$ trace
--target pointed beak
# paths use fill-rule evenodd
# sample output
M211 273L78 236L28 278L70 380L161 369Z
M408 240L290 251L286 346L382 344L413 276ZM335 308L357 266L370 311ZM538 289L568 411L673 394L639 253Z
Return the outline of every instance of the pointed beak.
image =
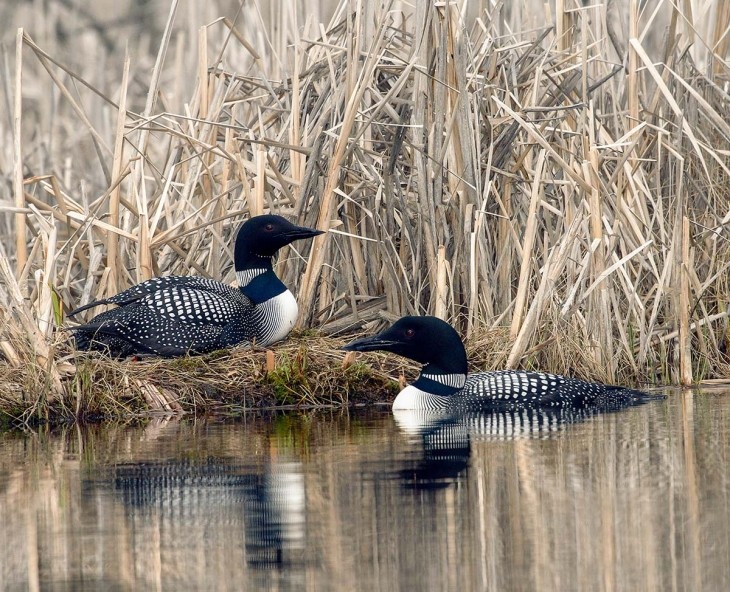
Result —
M325 231L310 228L301 226L294 226L294 227L284 232L284 236L291 241L312 238L319 235L323 234Z
M381 350L387 350L391 347L398 344L396 341L381 337L381 335L377 335L373 336L355 340L341 348L342 350L349 351L367 352Z

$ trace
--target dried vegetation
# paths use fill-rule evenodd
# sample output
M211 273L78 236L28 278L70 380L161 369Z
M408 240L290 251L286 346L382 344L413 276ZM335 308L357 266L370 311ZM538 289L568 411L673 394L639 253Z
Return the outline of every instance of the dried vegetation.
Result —
M360 328L372 331L403 314L436 314L456 324L468 338L476 367L534 367L615 382L686 383L729 379L727 354L730 250L730 136L727 56L730 9L725 1L707 2L702 18L665 0L594 3L558 0L551 9L538 0L512 3L339 2L326 25L304 3L282 0L270 3L247 2L228 18L204 21L201 7L182 10L175 1L157 29L154 17L131 38L134 60L109 28L79 25L75 55L46 33L70 18L64 3L54 3L40 44L32 27L17 32L15 50L6 54L2 91L11 115L1 129L0 169L7 196L0 201L0 351L1 408L23 417L93 413L122 414L147 409L190 409L243 401L250 390L285 403L346 401L354 370L344 373L336 340L311 336L275 347L275 367L267 370L264 352L239 352L179 361L116 362L72 353L63 312L158 274L199 274L233 282L231 243L237 224L247 216L271 210L330 232L304 247L285 251L276 270L299 297L302 325L329 336ZM154 62L146 59L145 46L155 47Z

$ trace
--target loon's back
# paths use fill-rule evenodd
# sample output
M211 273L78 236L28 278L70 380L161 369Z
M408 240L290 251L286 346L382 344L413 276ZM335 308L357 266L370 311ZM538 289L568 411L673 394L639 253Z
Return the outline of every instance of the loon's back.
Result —
M152 353L164 356L177 356L189 353L202 353L242 343L255 337L253 303L238 289L216 281L197 277L167 276L146 281L108 299L95 302L71 312L72 315L99 304L117 304L118 308L111 309L95 316L90 322L73 328L78 349L107 351L118 357L143 353Z
M580 380L551 374L519 370L506 371L482 372L468 375L463 389L451 397L449 407L455 410L491 410L506 411L533 408L567 408L596 407L604 409L617 408L657 398L644 392L623 387L587 382Z

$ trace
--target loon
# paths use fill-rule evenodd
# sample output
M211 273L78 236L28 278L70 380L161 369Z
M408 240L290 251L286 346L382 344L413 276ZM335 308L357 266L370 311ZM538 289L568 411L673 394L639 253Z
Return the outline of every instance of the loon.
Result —
M484 372L467 375L467 357L463 343L457 332L447 323L435 317L405 316L379 335L356 340L344 346L343 350L364 352L380 350L391 352L424 364L418 379L399 393L393 404L393 410L445 411L455 413L478 411L500 412L539 408L584 408L593 407L605 410L614 409L660 398L633 389L588 382L546 373L519 370Z
M234 257L238 288L210 279L192 276L169 276L150 279L109 298L95 301L69 312L69 317L101 304L114 304L118 307L99 314L86 324L73 327L77 349L104 351L115 357L138 355L154 355L169 357L203 353L239 345L268 345L285 338L297 320L298 308L295 298L273 271L272 260L279 249L294 241L321 235L323 231L295 225L278 215L262 215L251 218L242 224L236 238Z

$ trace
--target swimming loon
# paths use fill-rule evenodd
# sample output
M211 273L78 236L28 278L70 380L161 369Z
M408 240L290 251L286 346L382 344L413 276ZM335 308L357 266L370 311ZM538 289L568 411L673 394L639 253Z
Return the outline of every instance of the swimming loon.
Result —
M202 353L243 344L269 345L286 337L297 320L298 309L295 298L273 271L272 259L279 249L296 240L315 237L324 231L294 225L279 215L264 215L251 218L242 224L236 238L234 257L238 288L210 279L197 277L169 276L150 279L109 298L96 301L73 310L69 317L101 304L115 304L119 306L98 315L89 322L72 328L78 349L106 351L117 357L145 354L173 357L193 353Z
M346 350L365 352L379 350L388 351L424 364L418 379L399 393L393 404L393 411L408 409L413 410L458 412L475 411L510 411L532 408L595 407L603 409L612 409L658 398L639 391L622 387L591 383L551 374L519 370L484 372L467 375L467 357L463 343L455 330L447 323L435 317L405 316L379 335L355 340L342 348Z

